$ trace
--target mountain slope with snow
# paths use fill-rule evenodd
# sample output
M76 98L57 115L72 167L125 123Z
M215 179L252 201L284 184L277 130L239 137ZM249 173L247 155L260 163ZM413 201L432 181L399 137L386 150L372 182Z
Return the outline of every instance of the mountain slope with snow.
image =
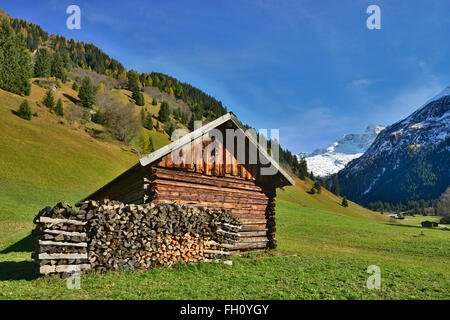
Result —
M339 174L339 179L342 193L350 199L364 204L372 201L405 202L409 200L428 199L437 199L450 183L450 87L448 87L408 117L390 126L381 132L367 151L361 157L350 162Z
M340 137L325 149L318 149L311 153L305 156L307 163L308 169L312 171L316 177L325 177L336 173L343 169L347 163L361 156L369 147L373 142L377 136L385 127L383 126L369 125L364 133L360 134L347 134Z

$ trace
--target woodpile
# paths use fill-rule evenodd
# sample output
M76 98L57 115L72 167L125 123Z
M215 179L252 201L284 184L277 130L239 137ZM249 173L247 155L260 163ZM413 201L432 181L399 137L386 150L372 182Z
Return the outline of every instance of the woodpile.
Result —
M67 203L60 202L52 208L47 207L40 211L34 220L36 227L33 231L35 250L31 257L35 260L36 266L36 271L38 275L56 275L65 277L75 272L82 272L90 269L90 265L88 261L87 250L86 217L83 212L77 212Z
M276 199L276 195L274 191L273 193L269 194L267 194L269 201L268 199L268 204L266 209L267 229L267 234L268 242L267 246L269 249L273 249L277 248L277 242L275 238L276 230L275 213Z
M100 201L87 201L79 204L81 213L86 216L88 241L88 251L89 261L93 270L100 273L110 270L145 270L152 267L163 266L170 266L179 262L194 262L215 260L229 257L229 251L239 239L240 221L228 211L166 203L155 204L135 205L106 200Z

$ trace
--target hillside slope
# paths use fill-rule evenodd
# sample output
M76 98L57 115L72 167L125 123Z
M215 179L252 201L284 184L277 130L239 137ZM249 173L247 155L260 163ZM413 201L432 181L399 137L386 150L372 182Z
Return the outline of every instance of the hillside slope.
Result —
M17 110L23 98L13 94L0 90L0 240L0 244L14 240L30 231L32 226L32 217L42 207L60 200L76 201L93 191L128 168L138 160L137 155L122 150L119 144L102 142L93 138L83 130L65 123L60 125L61 118L49 113L45 108L37 106L36 102L40 101L43 95L43 89L33 85L32 94L28 99L33 112L37 112L38 116L29 121L24 120L15 115L13 111Z

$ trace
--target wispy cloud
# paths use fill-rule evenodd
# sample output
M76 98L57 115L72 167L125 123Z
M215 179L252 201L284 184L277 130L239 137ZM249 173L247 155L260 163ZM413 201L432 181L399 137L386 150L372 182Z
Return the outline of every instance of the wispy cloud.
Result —
M355 81L351 82L351 86L358 87L365 87L370 85L373 84L374 81L369 79L359 79L357 80L353 80Z

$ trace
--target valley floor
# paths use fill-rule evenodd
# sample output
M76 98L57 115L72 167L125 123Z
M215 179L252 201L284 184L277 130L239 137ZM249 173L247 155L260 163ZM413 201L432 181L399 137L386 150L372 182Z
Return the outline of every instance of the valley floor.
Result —
M155 269L140 273L109 273L105 275L88 274L82 277L80 290L68 290L64 279L34 279L31 253L30 224L26 224L11 237L12 229L3 220L0 224L1 249L0 258L0 299L7 299L450 299L450 273L448 268L450 253L450 232L441 230L424 230L418 227L352 217L321 209L309 207L307 202L292 201L288 193L284 191L279 193L278 208L278 235L279 249L265 253L255 253L232 260L233 266L203 263L195 265L178 265L169 269ZM367 278L371 275L365 272L370 265L378 265L381 270L381 290L369 290L366 286Z

